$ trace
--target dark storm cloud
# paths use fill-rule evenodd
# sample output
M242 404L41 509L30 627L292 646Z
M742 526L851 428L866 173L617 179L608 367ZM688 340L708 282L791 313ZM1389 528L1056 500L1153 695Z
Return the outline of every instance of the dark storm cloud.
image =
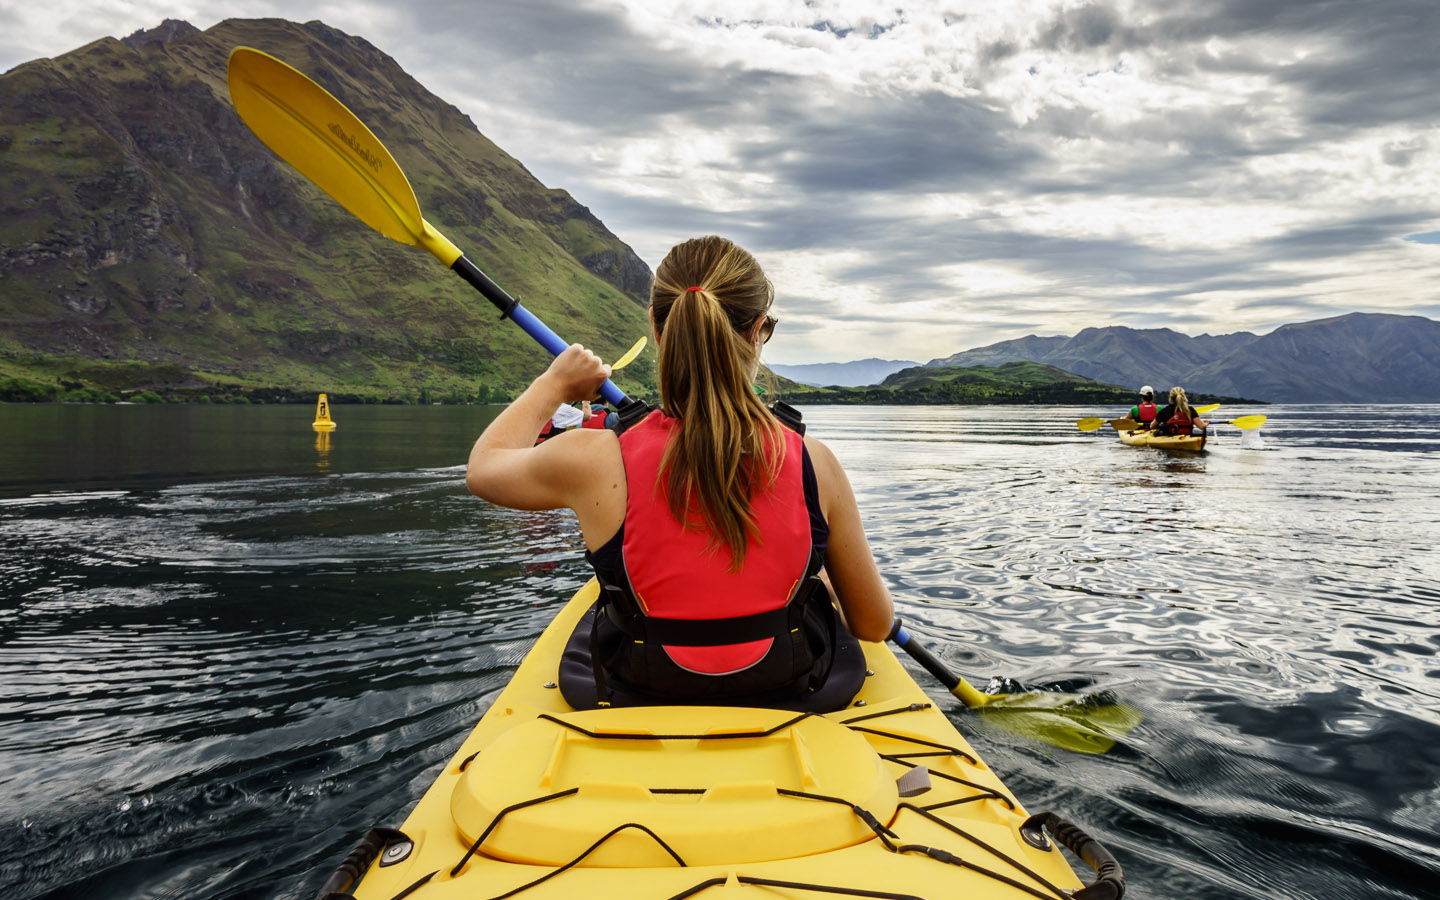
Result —
M1334 257L1374 249L1377 245L1390 241L1420 225L1435 220L1435 211L1400 212L1387 215L1368 217L1314 228L1298 229L1279 237L1260 242L1257 249L1261 258L1272 259L1301 260Z
M1427 0L1230 0L1185 5L1156 3L1159 20L1145 30L1151 46L1200 48L1211 38L1273 37L1281 49L1287 40L1327 39L1325 50L1293 63L1274 62L1268 70L1277 82L1299 89L1305 96L1299 111L1312 123L1353 127L1403 121L1428 121L1440 114L1440 94L1433 89L1440 72L1440 53L1436 53L1436 37L1440 32L1440 4ZM1223 57L1208 60L1208 67L1220 71L1253 72L1266 71L1257 60L1231 57L1232 69Z
M775 139L742 147L736 166L770 172L802 191L839 191L851 194L875 191L906 193L980 190L997 180L1012 178L1039 157L1033 149L1014 140L1005 116L974 101L930 92L897 103L893 97L851 97L842 104L816 103L816 97L791 92L768 103L765 121L787 123L783 134Z
M446 2L432 5L426 15L453 22L440 37L423 36L427 46L437 43L453 48L449 57L472 60L484 80L466 88L481 98L501 99L519 109L532 109L537 117L587 127L598 135L641 136L667 116L691 120L700 134L711 125L737 117L761 122L772 107L768 97L787 94L792 77L778 72L710 63L698 54L659 48L651 37L635 32L618 9L564 0L505 0L484 4L484 16L474 16L472 3Z

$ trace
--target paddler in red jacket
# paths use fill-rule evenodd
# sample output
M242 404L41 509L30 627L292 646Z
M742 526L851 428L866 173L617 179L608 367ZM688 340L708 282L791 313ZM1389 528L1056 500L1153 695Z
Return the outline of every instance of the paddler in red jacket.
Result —
M533 438L557 403L592 399L610 370L594 353L574 344L484 431L471 453L466 484L477 496L514 509L574 509L602 597L567 645L558 682L572 707L676 703L767 706L818 712L844 708L864 679L863 655L855 639L883 641L893 626L893 606L866 539L852 490L838 460L822 441L802 435L797 413L765 407L752 388L763 346L774 329L772 286L753 256L728 240L713 236L686 241L672 249L655 272L649 311L659 355L660 406L624 432L578 428L532 448Z
M1154 394L1153 387L1146 385L1139 389L1139 402L1130 409L1129 418L1140 424L1141 429L1150 429L1154 427L1157 419L1158 408L1154 401Z
M1156 417L1158 433L1169 435L1193 435L1196 428L1203 434L1209 423L1198 416L1190 406L1183 388L1178 386L1171 389L1168 404L1157 413Z

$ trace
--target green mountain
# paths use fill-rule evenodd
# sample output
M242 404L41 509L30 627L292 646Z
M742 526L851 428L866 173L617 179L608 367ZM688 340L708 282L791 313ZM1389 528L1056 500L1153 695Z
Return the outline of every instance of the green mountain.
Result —
M1134 392L1129 389L1092 380L1051 366L1030 362L1011 362L996 366L940 367L936 366L917 366L894 373L877 386L852 388L832 387L795 393L792 401L808 403L899 404L1068 404L1127 405L1134 401Z
M369 230L264 147L233 113L225 81L227 55L238 44L264 49L307 73L353 109L388 145L411 179L425 214L494 278L562 335L614 358L647 329L644 305L650 274L646 264L565 191L547 188L479 131L461 111L432 94L369 42L322 24L267 20L229 20L203 32L176 20L120 40L107 37L56 58L35 60L0 75L0 376L116 390L149 388L181 397L208 394L307 397L320 390L367 399L497 399L509 396L548 364L546 353L425 252L395 244ZM644 394L654 391L653 353L625 370L622 387Z

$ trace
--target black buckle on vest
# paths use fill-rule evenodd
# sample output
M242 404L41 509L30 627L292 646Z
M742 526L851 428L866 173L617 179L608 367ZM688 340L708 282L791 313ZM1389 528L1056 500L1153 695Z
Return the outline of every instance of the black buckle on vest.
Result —
M769 408L773 415L784 425L796 433L803 436L805 432L805 426L802 415L797 409L785 402L777 400Z
M654 407L642 400L632 397L628 397L616 407L617 420L614 429L617 434L622 434L647 416L652 412Z

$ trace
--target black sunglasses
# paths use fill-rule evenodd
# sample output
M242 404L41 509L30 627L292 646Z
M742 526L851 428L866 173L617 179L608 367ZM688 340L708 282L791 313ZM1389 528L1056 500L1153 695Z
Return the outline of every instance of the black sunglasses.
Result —
M768 343L773 334L775 328L780 319L767 314L764 319L760 332L762 337L762 343Z

